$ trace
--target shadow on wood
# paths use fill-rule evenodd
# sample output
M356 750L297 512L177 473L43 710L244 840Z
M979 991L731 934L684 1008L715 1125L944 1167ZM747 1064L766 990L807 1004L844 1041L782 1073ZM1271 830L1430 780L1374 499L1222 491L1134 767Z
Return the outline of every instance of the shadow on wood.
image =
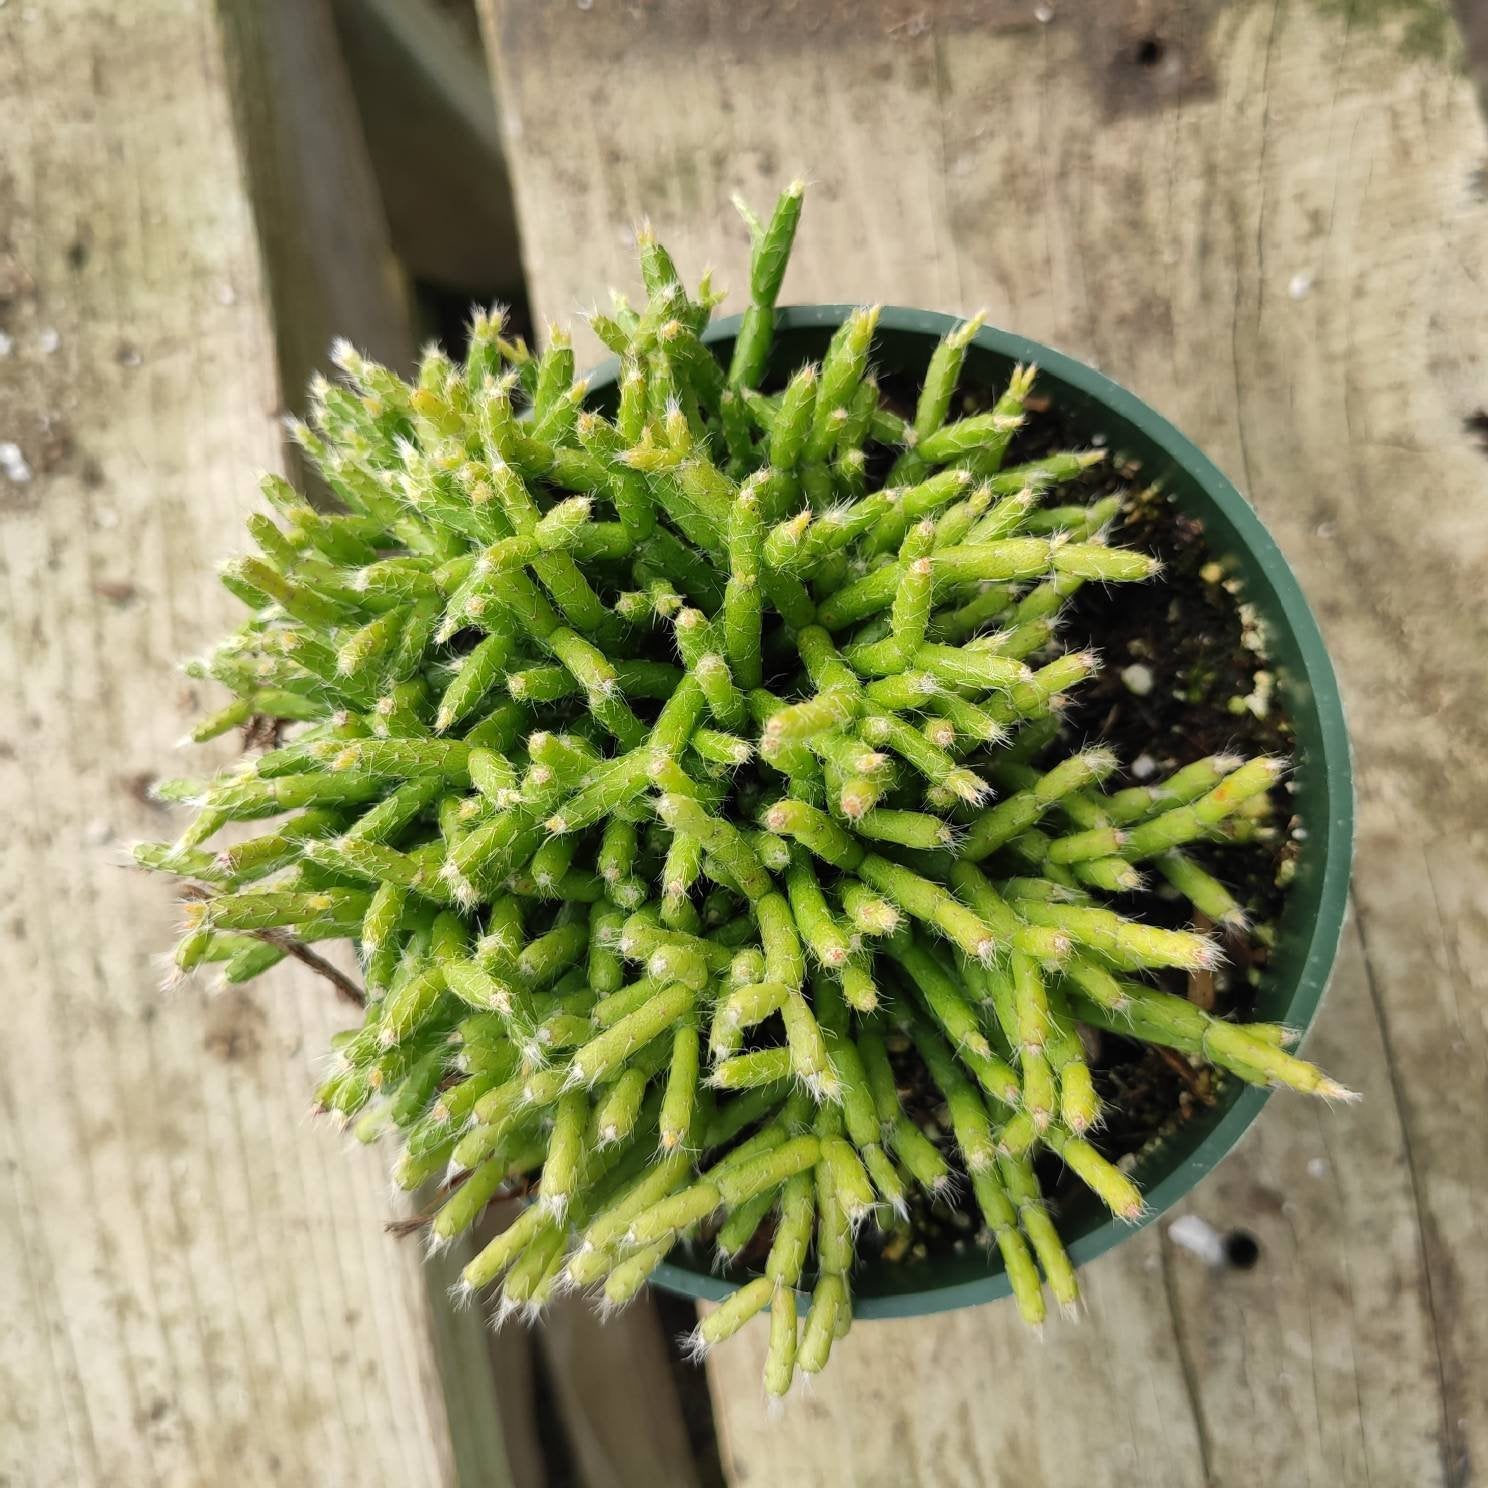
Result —
M379 183L393 247L411 277L456 292L511 300L523 291L513 203L490 78L479 51L471 49L451 18L427 0L334 0L336 24L370 156Z

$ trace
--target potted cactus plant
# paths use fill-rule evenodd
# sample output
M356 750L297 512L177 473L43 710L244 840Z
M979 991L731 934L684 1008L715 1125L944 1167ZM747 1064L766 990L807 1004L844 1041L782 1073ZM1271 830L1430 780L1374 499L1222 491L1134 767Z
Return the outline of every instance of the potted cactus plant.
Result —
M1078 1297L1076 1267L1191 1186L1235 1139L1273 1085L1332 1099L1349 1092L1287 1047L1314 1014L1337 942L1349 848L1348 752L1325 654L1287 568L1244 503L1194 448L1130 395L1064 357L971 321L879 308L775 306L803 201L794 185L752 230L751 303L740 319L709 325L719 296L706 281L692 294L653 235L639 235L646 304L592 317L617 361L580 382L566 335L534 354L492 314L476 314L463 363L431 350L411 385L342 344L296 438L342 506L318 511L273 476L249 528L258 552L227 563L221 578L251 613L194 671L234 694L193 737L244 729L251 748L225 773L164 788L198 812L177 842L141 846L140 862L182 876L188 919L174 962L244 980L328 940L355 942L361 978L331 972L363 1020L338 1038L316 1105L369 1141L390 1137L397 1185L424 1195L417 1223L437 1245L461 1236L499 1195L525 1195L523 1212L464 1267L462 1294L495 1293L498 1320L575 1286L622 1306L648 1279L721 1302L693 1335L700 1351L768 1312L767 1391L822 1368L852 1319L1011 1296L1030 1324ZM1103 671L1099 645L1123 639L1132 665ZM222 828L265 817L270 828L216 847Z

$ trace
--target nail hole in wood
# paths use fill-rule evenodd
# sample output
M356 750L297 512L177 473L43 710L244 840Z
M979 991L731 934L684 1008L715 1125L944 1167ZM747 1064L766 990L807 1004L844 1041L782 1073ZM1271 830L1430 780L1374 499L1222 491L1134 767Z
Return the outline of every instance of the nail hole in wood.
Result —
M1224 1245L1225 1256L1230 1266L1240 1270L1247 1270L1255 1267L1260 1255L1260 1245L1252 1234L1242 1228L1231 1231L1225 1238Z
M1137 65L1150 68L1158 65L1163 59L1166 53L1166 47L1163 41L1155 36L1149 36L1139 42L1134 53L1134 59Z

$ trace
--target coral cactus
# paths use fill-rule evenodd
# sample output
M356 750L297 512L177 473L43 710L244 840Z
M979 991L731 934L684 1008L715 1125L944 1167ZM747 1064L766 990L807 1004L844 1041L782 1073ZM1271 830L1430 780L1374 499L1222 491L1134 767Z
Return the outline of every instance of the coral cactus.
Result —
M647 304L593 315L592 326L621 358L614 402L597 408L559 331L539 356L478 313L463 366L429 350L412 385L339 344L340 383L318 382L298 441L342 506L326 513L271 476L250 529L258 550L221 573L252 616L194 670L225 685L235 700L194 730L198 741L246 724L260 749L220 776L166 788L199 812L178 842L140 848L140 861L189 879L181 971L216 962L234 983L327 939L355 941L365 985L362 1026L339 1037L317 1103L369 1140L396 1133L399 1186L442 1185L425 1222L437 1244L463 1233L498 1195L527 1193L522 1215L464 1268L465 1292L501 1285L498 1315L538 1309L561 1286L594 1288L623 1305L682 1237L703 1233L729 1258L754 1241L764 1269L702 1321L692 1342L702 1351L769 1310L768 1392L821 1368L848 1325L858 1227L902 1224L916 1190L975 1207L1030 1323L1078 1288L1031 1163L1046 1148L1122 1220L1142 1214L1142 1194L1088 1139L1102 1112L1077 1025L1109 1029L1206 1059L1242 1080L1337 1096L1343 1090L1286 1049L1283 1028L1225 1022L1142 978L1150 969L1210 967L1217 949L1203 934L1145 924L1100 903L1139 888L1149 865L1212 920L1239 922L1240 906L1183 848L1218 836L1279 780L1277 759L1199 758L1160 783L1107 792L1118 760L1101 746L1058 754L1060 707L1099 662L1056 642L1061 608L1080 585L1152 581L1157 562L1102 538L1122 499L1047 505L1101 457L1095 449L1006 462L1036 375L1019 367L990 411L950 416L975 318L943 339L906 418L882 398L872 372L876 309L848 314L821 360L771 384L774 308L802 204L793 186L754 233L749 305L726 368L702 336L718 296L707 281L692 295L651 233L639 235ZM906 1059L946 1113L933 1138L901 1100ZM226 825L267 817L273 828L215 851L205 845Z

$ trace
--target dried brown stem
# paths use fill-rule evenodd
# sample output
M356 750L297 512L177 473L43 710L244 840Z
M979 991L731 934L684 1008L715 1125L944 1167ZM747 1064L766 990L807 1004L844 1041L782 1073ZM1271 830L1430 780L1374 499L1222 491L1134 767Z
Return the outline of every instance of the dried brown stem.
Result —
M325 958L300 941L282 931L267 929L251 932L255 937L277 947L331 983L341 998L359 1008L366 1006L366 994L362 988Z
M1199 1074L1192 1065L1181 1053L1166 1047L1154 1045L1156 1052L1174 1071L1192 1094L1206 1105L1213 1103L1213 1097L1207 1088L1207 1082L1202 1080Z
M340 998L359 1008L365 1008L367 999L363 989L325 958L285 931L276 929L264 929L247 933L282 950L331 983ZM184 900L197 901L211 898L214 892L209 886L186 881L179 886L178 897Z

